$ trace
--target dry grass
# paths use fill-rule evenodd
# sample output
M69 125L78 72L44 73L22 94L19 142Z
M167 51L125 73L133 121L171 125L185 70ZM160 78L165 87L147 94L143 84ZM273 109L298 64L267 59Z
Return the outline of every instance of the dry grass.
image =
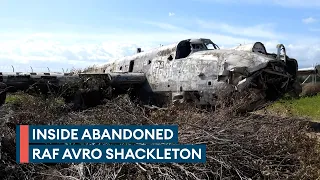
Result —
M0 179L125 179L250 179L317 179L320 175L320 153L316 138L307 136L308 128L308 122L301 119L245 114L240 116L232 113L236 104L225 106L216 112L209 112L197 109L190 105L176 106L163 110L152 110L141 107L131 102L127 96L120 97L99 106L82 111L70 111L59 99L53 98L47 100L19 93L15 99L0 109L1 122L6 122L0 127L0 131L5 134L2 150L2 161L0 165ZM141 163L137 164L127 163L117 164L57 164L53 165L35 164L20 165L15 163L15 133L14 124L179 124L179 143L196 144L203 143L207 145L207 162L203 164L178 164L174 163L164 164L153 164Z
M316 94L320 93L320 83L305 83L307 84L303 84L302 89L301 96L309 96L318 95Z

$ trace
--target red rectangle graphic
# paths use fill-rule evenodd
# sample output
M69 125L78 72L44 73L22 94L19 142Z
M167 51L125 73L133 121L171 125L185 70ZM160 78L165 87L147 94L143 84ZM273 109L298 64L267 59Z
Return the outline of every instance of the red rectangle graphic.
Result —
M20 163L28 163L29 161L29 126L27 125L21 125L20 128Z

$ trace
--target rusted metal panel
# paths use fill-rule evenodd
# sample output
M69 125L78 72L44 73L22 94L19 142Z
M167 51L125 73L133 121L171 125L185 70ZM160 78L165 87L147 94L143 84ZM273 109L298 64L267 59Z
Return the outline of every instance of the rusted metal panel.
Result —
M141 84L145 82L146 78L144 74L145 73L108 73L109 79L111 84L123 85L132 84Z

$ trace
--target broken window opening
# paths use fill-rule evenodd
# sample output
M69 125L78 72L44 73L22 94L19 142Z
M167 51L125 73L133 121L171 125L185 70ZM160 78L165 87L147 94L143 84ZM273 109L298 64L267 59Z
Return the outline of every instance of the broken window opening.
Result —
M207 48L207 49L211 50L216 49L213 44L206 44Z
M192 44L192 48L198 50L206 49L204 45L202 44Z
M129 71L130 72L134 71L133 70L134 64L134 60L132 60L131 62L130 60Z
M191 46L189 41L183 41L179 43L177 47L176 56L175 60L176 59L186 58L191 52Z
M200 40L204 43L208 50L219 49L220 49L218 45L214 44L210 39L202 39Z

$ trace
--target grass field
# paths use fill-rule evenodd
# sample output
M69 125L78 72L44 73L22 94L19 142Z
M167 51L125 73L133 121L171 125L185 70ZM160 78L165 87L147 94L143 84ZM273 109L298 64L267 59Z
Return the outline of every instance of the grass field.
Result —
M315 121L319 121L320 123L320 92L318 95L310 97L302 97L298 99L283 99L274 103L271 106L267 107L267 111L270 112L274 113L281 116L307 117L310 118Z

